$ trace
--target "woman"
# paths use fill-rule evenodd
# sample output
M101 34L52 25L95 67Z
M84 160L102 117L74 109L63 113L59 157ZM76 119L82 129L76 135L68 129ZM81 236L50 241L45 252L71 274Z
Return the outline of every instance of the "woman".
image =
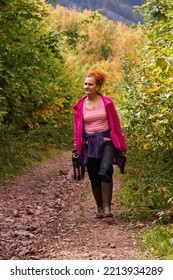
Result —
M113 183L113 165L115 148L124 153L126 152L126 145L124 136L121 129L120 123L113 101L108 97L100 93L100 90L105 80L105 74L99 71L89 72L86 77L84 83L85 96L80 99L74 107L74 149L81 159L82 171L86 165L93 193L97 206L96 218L112 217L111 206Z

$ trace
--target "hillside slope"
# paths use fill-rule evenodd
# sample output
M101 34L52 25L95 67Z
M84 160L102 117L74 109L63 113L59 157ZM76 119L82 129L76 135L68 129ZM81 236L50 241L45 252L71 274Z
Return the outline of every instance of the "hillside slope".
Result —
M55 7L59 4L60 5L71 8L71 7L74 8L82 10L85 9L95 10L102 9L101 13L110 19L123 22L129 25L134 24L132 23L142 22L142 16L134 12L134 6L144 4L145 0L101 0L88 0L84 1L80 0L60 0L56 2L52 0L48 1Z

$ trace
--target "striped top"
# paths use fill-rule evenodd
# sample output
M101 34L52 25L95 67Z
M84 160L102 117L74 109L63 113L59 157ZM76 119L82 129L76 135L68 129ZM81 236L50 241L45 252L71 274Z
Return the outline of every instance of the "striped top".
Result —
M84 130L87 133L92 133L105 131L109 129L109 125L107 116L102 98L100 96L100 100L99 105L97 108L93 109L88 109L84 102L83 109L84 128Z

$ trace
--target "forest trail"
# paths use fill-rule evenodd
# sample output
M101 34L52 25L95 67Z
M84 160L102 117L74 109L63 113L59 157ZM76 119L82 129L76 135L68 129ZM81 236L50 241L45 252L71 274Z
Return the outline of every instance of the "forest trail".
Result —
M7 260L14 259L18 260L31 259L35 260L44 259L57 260L66 259L71 260L75 259L102 260L114 259L118 260L129 259L139 259L139 252L136 240L136 234L139 229L137 224L130 224L126 221L120 206L113 200L112 208L114 217L99 220L95 218L95 203L91 191L87 174L84 181L74 181L72 176L73 172L70 152L64 152L57 155L49 161L31 170L25 174L9 181L0 187L0 260ZM119 183L114 180L114 196Z

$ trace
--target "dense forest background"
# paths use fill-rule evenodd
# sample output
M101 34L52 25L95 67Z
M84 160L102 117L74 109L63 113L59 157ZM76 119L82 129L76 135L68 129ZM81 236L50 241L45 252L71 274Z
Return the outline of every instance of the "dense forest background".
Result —
M172 248L173 195L172 176L173 156L172 152L173 148L173 112L172 108L173 98L173 54L172 50L173 34L173 1L163 0L147 0L145 4L139 7L139 11L145 19L145 23L131 27L121 22L109 20L98 12L85 9L80 11L58 5L54 8L44 0L18 0L8 1L0 0L0 34L1 40L0 51L1 55L0 62L0 176L1 182L26 170L41 160L46 158L57 149L73 149L73 112L72 107L78 98L83 95L83 80L88 70L100 69L106 73L107 79L103 89L103 93L112 97L116 105L126 137L128 146L126 174L122 179L122 187L118 198L124 208L128 219L133 220L146 220L158 225L154 230L155 237L151 237L153 233L147 232L146 237L154 253L154 245L161 257L165 256L170 259L173 255Z
M55 8L57 4L70 8L75 8L79 10L83 10L86 9L94 11L100 9L101 9L101 14L109 18L110 19L123 22L129 25L130 25L137 22L143 22L143 18L140 14L135 12L134 8L136 5L140 5L144 4L145 0L105 0L98 0L100 1L94 0L88 0L84 1L78 0L61 0L55 1L51 0L49 1Z

